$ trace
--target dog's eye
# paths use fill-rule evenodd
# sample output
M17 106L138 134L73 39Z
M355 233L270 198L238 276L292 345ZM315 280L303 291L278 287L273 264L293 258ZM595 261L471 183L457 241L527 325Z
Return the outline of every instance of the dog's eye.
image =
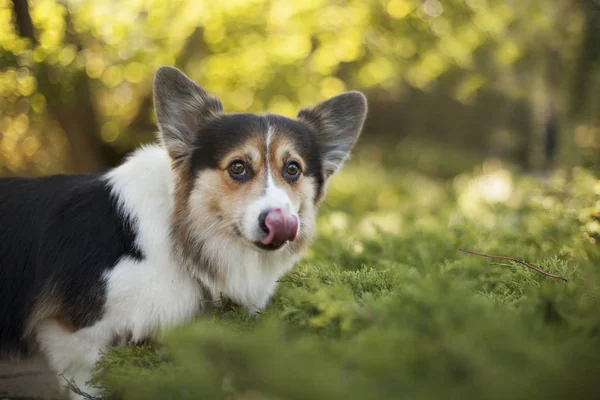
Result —
M233 178L239 178L243 177L247 174L247 170L245 164L241 161L238 160L231 163L229 167L229 171Z
M301 171L300 167L298 163L294 161L288 163L285 167L285 169L284 174L287 179L292 180L296 180L300 177Z

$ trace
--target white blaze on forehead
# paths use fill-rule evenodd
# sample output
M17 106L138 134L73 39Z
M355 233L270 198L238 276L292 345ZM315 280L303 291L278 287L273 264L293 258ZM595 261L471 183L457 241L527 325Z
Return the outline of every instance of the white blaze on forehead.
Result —
M272 137L272 128L269 124L266 134L266 138L267 156L269 152L269 148Z
M260 228L259 219L260 214L266 211L279 208L296 215L297 213L291 200L285 190L278 186L273 178L273 174L278 172L273 170L269 162L269 148L272 137L272 128L269 126L266 132L266 148L267 154L264 155L265 160L266 172L267 177L263 194L249 205L244 214L243 221L242 232L245 237L252 241L259 241L264 234Z
M270 167L270 145L272 137L272 128L269 124L266 133L266 139L265 137L266 146L265 163L265 164L267 168L268 177L270 178L270 172L271 174Z

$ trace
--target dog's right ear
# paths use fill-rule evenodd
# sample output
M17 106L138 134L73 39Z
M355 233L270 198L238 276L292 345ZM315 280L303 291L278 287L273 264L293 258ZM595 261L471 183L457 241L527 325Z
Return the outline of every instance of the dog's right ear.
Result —
M160 136L173 161L175 166L179 165L191 152L193 142L196 134L203 121L222 112L223 108L221 101L216 97L208 93L178 69L170 66L162 66L157 69L154 79L153 88L155 110L160 132Z

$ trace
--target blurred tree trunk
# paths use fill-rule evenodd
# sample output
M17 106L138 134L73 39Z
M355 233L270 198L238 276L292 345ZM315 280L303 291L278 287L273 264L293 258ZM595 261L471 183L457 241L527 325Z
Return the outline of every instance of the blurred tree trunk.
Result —
M14 9L16 27L21 37L29 38L31 40L35 43L37 43L35 38L33 26L28 7L27 0L12 0Z
M589 95L590 81L593 77L594 64L600 62L600 1L594 0L583 0L580 7L585 17L584 28L584 37L579 55L576 62L570 109L571 114L576 117L580 117L587 103L586 98Z
M562 107L562 113L564 116L564 107L560 105L561 92L564 93L565 69L558 49L549 44L546 48L545 80L546 94L544 116L544 144L545 170L551 170L555 165L559 148L563 146L560 135L560 124L562 119L559 113ZM563 145L568 146L568 144Z
M531 164L532 142L534 131L534 125L532 119L532 115L531 106L527 100L521 99L515 100L515 104L510 117L509 124L518 136L517 138L518 142L515 155L517 163L526 171L530 170L532 166Z
M44 63L40 63L36 71L39 92L46 98L48 110L51 115L61 126L64 131L71 146L72 169L76 172L86 172L102 170L113 166L118 163L122 156L102 141L99 135L99 127L97 115L92 100L90 86L90 81L84 70L74 72L69 82L73 85L74 94L71 101L63 100L61 94L61 86L59 82L54 82L50 77L52 67ZM21 36L30 40L34 46L38 44L31 18L27 0L12 0L14 9L16 27ZM82 47L77 43L73 43L80 51ZM71 27L67 19L67 31ZM66 38L75 38L67 33Z
M148 88L140 103L136 117L130 122L126 128L129 132L135 135L140 133L149 134L156 132L157 127L154 121L150 118L153 107L153 90L152 85L148 85ZM209 53L203 39L203 27L197 27L194 31L188 38L176 57L174 66L185 71L187 65L193 57L200 58Z

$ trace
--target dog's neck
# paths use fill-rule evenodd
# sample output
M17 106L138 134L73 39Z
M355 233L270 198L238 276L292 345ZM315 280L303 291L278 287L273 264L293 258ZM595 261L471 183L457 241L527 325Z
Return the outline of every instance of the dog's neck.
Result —
M206 291L211 302L218 304L224 299L244 307L252 312L262 309L272 295L279 277L292 267L300 256L286 247L275 252L266 252L258 249L241 239L228 234L222 234L199 240L188 237L188 241L184 245L173 237L174 257L178 262Z

